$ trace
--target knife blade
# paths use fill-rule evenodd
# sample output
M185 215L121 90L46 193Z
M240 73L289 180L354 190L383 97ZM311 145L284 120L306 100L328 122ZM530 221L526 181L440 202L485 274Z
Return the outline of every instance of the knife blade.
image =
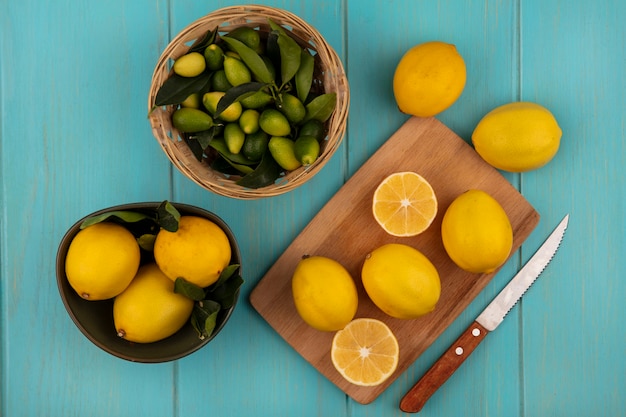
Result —
M534 282L553 258L562 240L570 218L568 213L530 259L492 301L475 320L405 395L400 402L400 410L409 413L415 413L420 411L426 402L450 377L484 339L488 333L496 329L506 315Z

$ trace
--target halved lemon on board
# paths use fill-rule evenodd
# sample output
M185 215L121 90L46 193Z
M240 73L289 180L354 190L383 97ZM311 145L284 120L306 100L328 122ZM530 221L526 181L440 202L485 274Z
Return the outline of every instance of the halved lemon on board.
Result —
M374 218L385 231L391 235L401 237L408 237L418 235L428 228L436 216L438 206L435 193L429 182L420 175L414 172L398 172L390 175L383 180L374 192L372 209Z
M332 363L340 374L351 383L361 386L375 386L381 384L390 377L397 368L399 357L399 347L396 337L388 326L381 321L369 318L359 318L352 321L344 328L336 333L333 339L331 350Z

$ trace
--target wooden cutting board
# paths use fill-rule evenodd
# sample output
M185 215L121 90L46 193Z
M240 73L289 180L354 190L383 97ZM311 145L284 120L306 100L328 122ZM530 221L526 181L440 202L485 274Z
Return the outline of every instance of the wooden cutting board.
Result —
M514 233L513 254L536 226L540 216L517 190L496 170L484 162L468 144L435 118L411 118L354 174L303 230L268 271L251 293L250 300L253 307L283 338L313 366L357 402L365 404L370 403L410 366L459 315L488 283L495 274L474 274L462 271L447 256L440 237L441 220L446 209L456 196L471 188L481 189L492 195L503 207L509 216ZM334 333L314 330L301 320L294 306L291 290L291 277L298 262L304 254L328 256L342 263L353 276L359 291L359 306L356 317L377 318L387 323L396 335L400 348L400 357L397 371L386 381L377 387L360 387L347 382L334 368L330 358L330 348ZM410 245L422 251L435 265L440 275L442 287L441 297L434 311L423 317L411 320L394 319L381 312L369 299L363 289L360 278L360 270L366 254L381 245L392 241ZM423 234L409 238L398 238L386 234L371 215L372 196L375 189L387 175L400 171L414 171L426 178L435 190L439 205L439 211L432 225Z

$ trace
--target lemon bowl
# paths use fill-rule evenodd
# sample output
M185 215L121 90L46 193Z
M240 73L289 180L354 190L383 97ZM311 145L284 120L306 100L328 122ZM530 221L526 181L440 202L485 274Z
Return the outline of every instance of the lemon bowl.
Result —
M59 245L56 258L56 277L59 293L66 310L73 322L83 335L99 348L112 355L131 362L150 363L158 363L176 360L196 352L214 339L226 325L236 306L239 295L239 289L235 295L234 303L230 308L221 310L218 314L215 327L210 336L201 340L189 320L177 333L165 339L151 343L133 343L117 336L113 319L113 299L98 301L87 301L80 297L69 284L65 271L65 261L70 243L79 231L81 223L87 218L113 211L134 211L153 215L160 203L156 202L143 202L119 205L96 211L82 218L72 225L62 239ZM199 207L178 203L170 203L183 215L191 215L205 218L217 224L227 235L232 251L230 264L241 264L240 249L233 233L227 224L215 214ZM149 257L142 249L142 263ZM241 275L241 266L237 272Z
M343 65L336 52L316 29L299 17L285 10L261 5L246 5L225 7L214 11L190 24L175 36L163 51L154 69L148 99L149 120L153 134L161 148L175 167L188 178L205 189L223 196L240 199L257 199L279 195L295 189L308 181L323 168L341 144L345 134L350 100L349 86ZM335 109L325 123L325 137L320 140L320 155L312 164L285 172L272 183L258 188L247 188L237 183L241 176L225 174L212 168L210 158L198 158L190 148L184 135L173 126L172 114L179 107L175 105L156 106L156 99L160 88L173 73L173 62L185 54L210 31L216 31L221 36L243 26L258 30L261 37L267 37L271 30L268 19L288 29L291 37L303 48L308 50L314 57L313 87L317 93L335 93L337 99Z

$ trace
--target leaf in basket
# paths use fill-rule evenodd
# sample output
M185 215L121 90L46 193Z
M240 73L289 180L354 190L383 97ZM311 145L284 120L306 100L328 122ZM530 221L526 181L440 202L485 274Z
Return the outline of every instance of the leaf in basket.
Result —
M214 125L211 129L199 132L189 135L189 138L197 141L197 142L203 150L208 147L210 142L213 138L217 136L221 129L221 126Z
M273 30L268 35L266 43L266 55L271 61L276 68L280 68L280 49L278 45L278 36L280 32ZM278 83L280 80L277 79L276 82Z
M248 159L242 154L235 154L229 151L224 139L225 138L219 137L221 138L214 138L209 142L209 146L214 149L227 160L233 163L241 165L253 165L257 163L256 161L252 161Z
M335 108L337 102L336 93L325 93L316 97L307 104L306 105L306 113L303 123L309 120L314 119L324 122L328 120Z
M205 72L195 77L183 77L174 73L167 79L165 81L158 91L155 100L155 107L167 105L177 105L181 103L193 93L199 93L205 91L211 84L212 73Z
M240 172L232 166L230 162L229 162L223 157L218 153L217 157L211 162L210 167L215 171L222 173L226 175L241 175L241 172Z
M304 103L308 95L312 84L314 69L314 58L307 49L302 49L300 62L300 66L295 76L295 85L298 98Z
M110 218L111 217L115 217L127 223L134 223L151 217L145 214L132 211L111 211L95 216L90 217L84 220L80 225L80 229L83 229L94 224L99 223Z
M226 158L223 159L236 170L238 174L245 175L252 173L254 170L254 168L248 165L240 164L234 162Z
M287 34L285 28L284 28L279 24L268 18L268 23L273 32L274 31L275 31L279 33Z
M269 152L270 151L266 151L259 164L253 172L245 176L236 182L238 185L249 188L254 189L260 188L269 185L273 184L280 175L282 171L281 167L277 164Z
M258 81L268 84L274 81L270 71L260 55L242 42L234 38L231 38L226 35L220 38L232 49L237 53Z
M155 106L174 105L179 104L192 94L200 91L204 91L210 83L212 74L209 72L205 72L195 77L183 77L173 73L163 84L159 89L156 96L155 101Z
M280 32L277 40L280 52L281 66L280 64L281 72L281 88L287 84L296 74L300 66L302 52L302 48L300 46L292 37L283 32Z
M170 232L176 232L178 228L179 221L181 216L177 209L167 200L161 203L157 208L157 223L164 229Z
M189 147L195 157L198 161L202 161L204 150L202 146L195 136L183 135L184 140L185 142ZM203 132L199 132L197 133L202 133L207 131L201 131Z
M252 95L260 90L268 84L263 83L254 82L249 82L228 89L218 102L215 113L212 117L216 118L233 103L241 100Z
M206 47L211 44L215 42L216 37L217 33L217 28L212 31L208 31L203 38L199 39L192 45L187 53L196 52L203 54Z

